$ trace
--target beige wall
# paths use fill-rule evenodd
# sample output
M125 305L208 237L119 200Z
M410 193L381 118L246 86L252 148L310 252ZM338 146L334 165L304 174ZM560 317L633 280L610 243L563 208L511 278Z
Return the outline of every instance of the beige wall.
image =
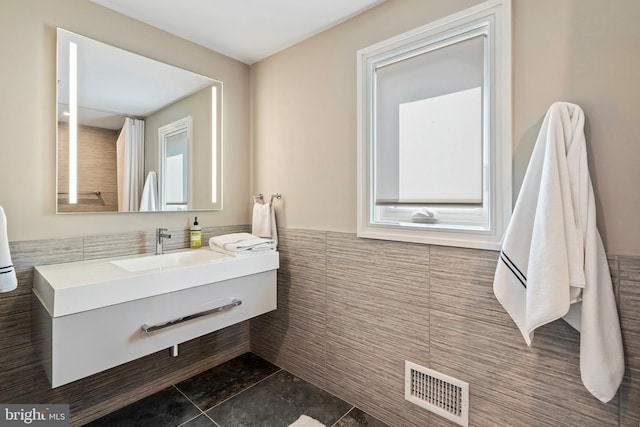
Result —
M636 140L640 132L640 87L635 76L640 68L640 3L636 0L513 0L513 111L514 193L518 191L544 114L551 103L562 100L580 104L585 109L589 159L597 200L598 224L608 252L619 254L640 254L640 222L637 218L640 207L640 143ZM281 227L356 232L356 50L481 2L476 0L389 0L383 4L355 18L251 66L252 96L252 161L255 171L251 180L253 192L281 192L284 198L278 209Z
M0 139L0 202L8 216L9 239L13 241L143 229L160 226L179 227L188 225L190 215L182 213L55 215L55 31L57 26L224 81L224 211L197 214L204 226L248 223L250 191L268 194L280 191L284 197L278 204L281 226L353 232L356 226L356 50L480 2L475 0L390 0L366 13L252 66L250 95L248 66L127 18L84 0L3 0L0 15L0 56L4 62L0 70L4 97L0 125L5 131ZM640 133L637 102L640 90L633 73L639 68L640 26L640 3L635 0L617 0L613 3L601 0L513 0L514 188L518 189L542 118L549 104L559 99L580 103L587 114L588 151L597 200L600 229L609 253L640 254L640 223L635 216L640 204L639 144L633 138ZM249 99L252 95L252 154L249 168Z
M0 56L2 60L0 79L3 83L3 100L0 117L0 127L5 130L0 138L0 202L7 215L9 240L14 241L75 236L146 229L156 227L185 228L194 214L182 213L87 214L55 215L56 99L56 27L60 27L224 82L224 148L225 164L223 181L225 198L223 211L197 213L202 227L248 223L250 206L248 166L249 162L249 66L110 11L87 0L2 0L0 7Z

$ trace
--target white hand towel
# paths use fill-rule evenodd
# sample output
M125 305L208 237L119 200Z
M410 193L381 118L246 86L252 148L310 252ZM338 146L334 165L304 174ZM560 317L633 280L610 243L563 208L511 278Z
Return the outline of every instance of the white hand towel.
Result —
M271 226L271 236L270 236L276 246L277 246L278 242L277 224L276 223L275 209L272 205L270 208Z
M2 207L0 205L0 292L8 292L17 288L17 278L10 254L10 250L8 240L6 216Z
M278 240L275 213L273 206L269 204L264 204L255 202L253 207L252 224L252 234L259 237L270 238L275 241L276 245Z
M212 248L217 247L234 252L253 251L263 249L275 249L275 242L271 239L258 237L248 233L232 233L224 235L212 237L209 242Z
M140 211L158 211L157 181L157 175L155 171L150 171L147 176L143 189L140 205Z
M257 248L250 250L239 251L235 251L227 250L212 243L210 243L210 249L216 252L235 257L241 257L264 253L270 251L275 251L275 246Z
M550 108L543 122L510 223L506 232L494 279L494 293L519 328L527 344L531 346L535 328L562 317L581 333L580 360L581 378L586 388L601 401L607 402L615 395L624 375L624 362L619 320L608 265L600 236L596 228L594 196L588 170L584 129L584 115L579 106L567 103L555 103Z
M252 223L252 227L251 234L261 237L271 237L271 210L268 204L264 204L256 202L253 206Z

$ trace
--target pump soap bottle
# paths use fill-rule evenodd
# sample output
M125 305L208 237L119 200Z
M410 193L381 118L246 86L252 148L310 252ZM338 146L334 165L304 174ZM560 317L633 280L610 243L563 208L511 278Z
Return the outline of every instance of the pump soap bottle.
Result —
M202 244L202 230L198 223L197 218L196 216L193 225L190 229L190 247L193 248L200 248Z

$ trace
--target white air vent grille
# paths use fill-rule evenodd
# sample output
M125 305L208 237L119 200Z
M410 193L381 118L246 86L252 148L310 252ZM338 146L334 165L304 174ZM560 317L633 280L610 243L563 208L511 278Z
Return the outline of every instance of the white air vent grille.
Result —
M468 426L468 383L459 380L405 360L405 399L464 427Z

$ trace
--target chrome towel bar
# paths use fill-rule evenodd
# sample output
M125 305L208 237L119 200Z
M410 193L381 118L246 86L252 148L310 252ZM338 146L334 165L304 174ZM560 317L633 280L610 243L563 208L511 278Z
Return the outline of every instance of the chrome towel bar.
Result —
M273 200L274 198L280 200L282 197L283 196L279 193L278 193L271 195L271 197L269 202L269 206L272 206L273 204ZM264 195L260 193L260 194L253 196L253 200L255 204L259 200L264 200Z
M150 334L157 331L188 321L205 316L224 311L229 310L242 304L242 300L234 299L228 304L224 305L208 310L200 312L169 321L161 324L150 326L146 324L142 324L141 328L146 334Z

